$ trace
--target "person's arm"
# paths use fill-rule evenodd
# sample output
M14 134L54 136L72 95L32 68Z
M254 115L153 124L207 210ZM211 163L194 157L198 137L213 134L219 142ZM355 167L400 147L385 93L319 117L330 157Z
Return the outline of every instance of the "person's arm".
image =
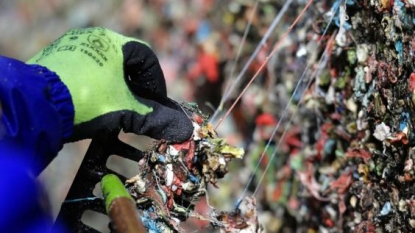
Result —
M14 59L0 56L0 100L2 107L1 124L2 122L3 135L0 139L0 159L19 161L29 166L34 175L38 175L53 159L62 147L64 140L70 136L72 132L74 113L74 108L69 91L56 74L46 68L39 65L29 65Z
M52 218L49 212L47 197L35 177L55 156L62 146L63 140L71 135L73 122L74 110L69 91L56 74L38 65L29 65L14 59L0 56L0 100L1 104L0 113L0 163L2 167L0 171L0 232L10 232L41 233L48 232L52 223Z

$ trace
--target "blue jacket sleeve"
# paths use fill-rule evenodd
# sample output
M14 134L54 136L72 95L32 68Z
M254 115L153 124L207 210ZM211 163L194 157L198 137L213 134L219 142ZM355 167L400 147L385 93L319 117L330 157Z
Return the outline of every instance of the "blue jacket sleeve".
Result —
M34 175L38 175L53 159L61 148L65 139L70 136L73 127L74 109L69 91L59 78L58 75L44 67L37 65L29 65L14 59L0 56L0 114L1 118L0 129L0 161L5 159L9 160L20 161L24 164L28 164Z

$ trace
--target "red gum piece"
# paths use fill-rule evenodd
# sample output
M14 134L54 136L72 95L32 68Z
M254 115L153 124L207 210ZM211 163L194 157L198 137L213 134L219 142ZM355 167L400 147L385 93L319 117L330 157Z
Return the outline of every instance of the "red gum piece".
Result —
M181 180L175 175L174 174L172 185L176 185L177 187L180 186L181 186Z
M195 141L191 140L179 144L175 144L173 145L174 149L178 150L179 151L187 150L187 155L186 153L185 161L187 169L191 170L193 167L193 159L195 156Z
M180 195L181 195L182 191L182 184L181 186L182 181L176 176L174 176L172 185L174 185L178 188L174 191L175 194Z
M188 151L186 156L185 158L185 162L188 169L192 169L193 167L193 159L195 155L195 143L193 140L189 140L180 144L174 144L173 147L180 152L181 151L186 150Z
M177 190L175 192L176 195L180 196L182 193L183 188L180 186L178 186Z
M341 175L337 180L336 180L331 183L331 187L333 188L337 188L339 193L342 194L346 193L346 192L352 183L353 182L352 177L350 173L349 173Z
M283 186L286 181L286 178L282 178L281 180L277 181L276 187L273 192L273 200L278 201L279 201L281 197L283 194Z
M199 115L194 113L192 116L194 122L195 121L198 125L202 125L203 123L203 118Z
M171 189L163 185L164 186L161 186L164 191L165 192L167 196L167 200L166 205L169 210L173 208L173 204L174 202L172 193Z
M372 156L373 155L369 152L363 149L349 149L346 153L346 157L358 157L362 158L365 162L366 163L368 163L369 160Z
M323 154L324 148L324 146L327 140L329 139L328 132L332 129L333 125L328 123L321 125L321 131L322 131L319 139L317 142L316 147L319 159L320 158L321 158Z
M415 89L415 73L411 73L409 80L409 89L410 91L414 91Z
M325 220L325 222L326 226L330 227L330 228L334 226L334 225L333 221L329 218Z
M174 144L173 146L176 150L181 151L184 149L187 150L189 150L190 144L193 140L190 139L190 140L184 142L180 144Z
M330 74L332 78L334 78L338 77L338 73L337 69L332 68L331 70L330 68Z
M193 141L191 141L189 147L188 154L187 152L186 159L187 167L190 171L192 169L194 165L193 161L195 154L195 142Z
M399 133L396 133L395 137L391 139L388 140L392 143L401 142L406 145L409 142L405 133L401 132L397 132Z
M316 147L319 158L322 158L324 147L325 144L328 139L328 138L327 134L323 132L316 144Z
M171 195L168 199L167 204L168 209L172 209L174 205L173 197Z
M277 121L273 115L268 113L264 113L255 118L255 124L258 126L275 126L277 123Z

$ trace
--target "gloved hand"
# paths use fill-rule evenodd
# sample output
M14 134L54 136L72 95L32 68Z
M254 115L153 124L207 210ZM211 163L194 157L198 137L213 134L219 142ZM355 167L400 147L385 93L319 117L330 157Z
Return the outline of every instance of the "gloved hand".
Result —
M162 138L177 142L185 141L190 138L193 131L192 123L181 108L167 97L166 86L162 70L155 54L144 42L123 36L104 28L90 28L86 29L74 29L69 31L40 52L27 62L31 64L39 64L57 73L61 80L67 87L71 95L75 111L73 134L65 141L74 141L91 137L99 130L113 130L122 129L126 132L146 135L156 139Z

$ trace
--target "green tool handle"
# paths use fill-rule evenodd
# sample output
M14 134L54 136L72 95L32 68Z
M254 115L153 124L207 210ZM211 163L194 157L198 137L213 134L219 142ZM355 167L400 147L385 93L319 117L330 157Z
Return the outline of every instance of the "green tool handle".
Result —
M147 231L140 219L138 218L138 214L133 200L127 191L119 178L116 175L110 174L103 177L101 184L102 192L105 199L106 211L108 215L112 221L115 227L115 231L118 233L146 233Z

